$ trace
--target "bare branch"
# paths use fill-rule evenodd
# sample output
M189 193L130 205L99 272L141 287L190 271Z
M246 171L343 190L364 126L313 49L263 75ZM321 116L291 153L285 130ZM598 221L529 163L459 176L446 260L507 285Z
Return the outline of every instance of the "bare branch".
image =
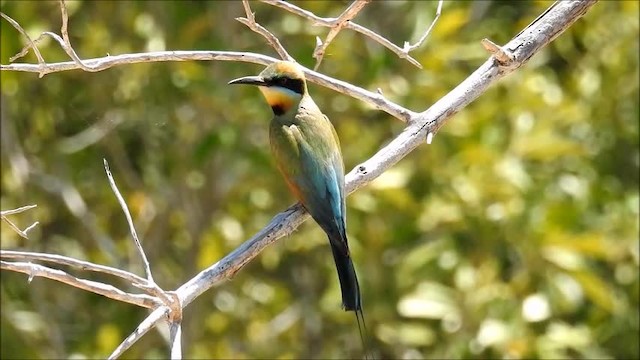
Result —
M103 158L104 166L105 170L111 187L125 215L132 236L137 249L142 260L145 268L145 272L147 276L148 281L155 284L153 278L148 260L140 242L131 216L127 205L124 199L120 193L114 180L109 167L107 160Z
M0 215L2 216L6 216L11 215L18 214L23 212L34 208L38 206L35 204L32 205L29 205L23 206L19 208L8 210L6 210L0 211Z
M174 294L170 294L166 292L156 284L153 278L149 263L134 226L127 204L116 186L115 181L111 173L107 160L103 159L105 169L110 185L120 204L124 213L137 249L143 261L147 278L147 282L146 286L140 286L154 295L159 299L170 309L169 313L173 323L181 321L182 317L182 306L178 297Z
M225 51L161 51L154 52L127 54L88 59L83 62L97 71L105 70L117 65L157 62L178 61L201 61L205 60L209 61L213 60L222 61L243 61L266 65L278 60L265 55L252 53ZM72 61L55 63L47 63L42 70L45 75L57 72L82 69L78 64ZM0 70L3 71L39 72L39 65L24 63L13 63L15 64L0 65Z
M84 62L97 69L104 70L118 65L153 62L174 61L209 60L226 61L241 61L267 65L279 60L260 54L239 52L221 51L163 51L156 52L118 55L85 60ZM379 93L375 93L305 68L305 74L308 80L319 84L335 91L343 93L369 104L403 121L407 122L414 113L387 99ZM46 74L56 72L80 69L79 65L73 62L48 63L42 71ZM17 63L19 64L0 65L0 70L9 71L40 72L38 65Z
M412 51L422 46L428 37L432 29L440 17L443 3L444 0L439 0L435 16L432 22L425 32L420 38L417 42L412 45L408 42L404 42L403 52L407 55Z
M90 72L100 71L99 70L84 63L78 56L70 43L70 39L68 33L68 15L65 3L65 0L59 0L61 13L62 23L61 30L62 38L62 42L57 35L50 32L46 32L46 34L50 35L60 43L62 47L65 51L72 59L75 62L84 70Z
M171 354L171 359L173 360L182 358L181 335L182 334L181 323L178 321L170 323L170 332Z
M355 0L335 21L324 42L323 42L318 38L316 38L317 44L316 48L314 49L313 56L316 60L316 64L313 70L317 70L321 63L325 53L326 49L328 46L342 29L348 21L352 20L371 0Z
M155 326L157 322L164 318L168 314L169 310L165 305L161 307L157 308L141 322L133 332L109 355L108 359L110 360L115 359L119 357L136 342L150 330Z
M422 68L421 64L407 53L405 53L404 49L399 47L384 37L365 27L350 21L349 21L344 24L345 28L358 32L386 47L401 58L405 59L418 68ZM270 5L276 6L283 9L312 21L314 25L329 27L334 27L335 18L325 18L317 16L311 12L289 3L281 0L259 0Z
M463 107L475 99L489 86L518 67L503 68L492 56L467 79L443 98L424 112L412 116L407 127L390 143L365 162L357 166L348 173L345 178L347 194L353 192L372 181L424 142L429 135L432 139L438 128ZM179 288L176 293L185 307L202 293L232 276L261 252L265 248L280 238L289 234L310 216L297 203L274 217L268 225L221 260L201 272ZM509 42L505 47L511 50L520 67L537 52L570 26L596 3L596 0L562 2L531 27ZM166 314L167 310L163 307L153 311L133 333L111 354L110 359L119 356Z
M20 52L9 59L9 62L12 62L24 56L28 53L29 49L33 49L34 53L38 60L38 63L41 67L45 65L45 61L36 45L28 35L24 29L14 20L12 18L1 12L0 11L0 15L6 20L27 39L27 43ZM39 76L42 77L43 75Z
M16 209L1 211L0 214L1 219L7 223L17 234L26 239L28 239L27 233L40 223L36 221L29 226L23 230L22 230L10 220L7 216L17 214L31 209L37 207L37 205L29 205L21 207Z
M256 22L254 14L251 10L249 5L248 0L242 0L243 6L245 10L246 14L246 18L239 17L235 19L248 27L253 31L263 36L268 42L276 51L280 56L284 60L295 61L288 53L282 45L277 37L275 36L265 28Z
M155 309L162 303L155 298L145 294L133 294L125 292L111 285L85 279L75 277L61 270L53 269L37 264L22 262L16 262L0 261L0 268L23 273L29 275L29 280L36 276L52 279L63 283L113 299L147 308Z
M4 250L0 250L0 259L15 259L26 262L43 261L73 267L78 269L107 274L117 277L137 287L143 287L147 285L147 280L130 272L107 266L76 259L60 255L41 253Z

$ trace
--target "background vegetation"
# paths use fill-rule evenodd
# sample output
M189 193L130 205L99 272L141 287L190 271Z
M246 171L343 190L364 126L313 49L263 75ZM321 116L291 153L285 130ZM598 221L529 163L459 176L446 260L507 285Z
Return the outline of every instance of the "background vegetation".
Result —
M430 144L421 147L377 180L348 198L348 232L361 283L372 348L384 358L639 358L639 204L638 1L603 1L527 65L499 83L447 123ZM2 224L2 248L58 253L143 273L124 218L106 180L101 158L107 159L131 210L157 280L163 288L174 288L239 245L293 201L271 161L266 130L271 113L256 89L226 86L228 80L262 70L258 65L228 62L187 62L127 65L96 73L72 71L47 75L42 79L31 73L1 72L2 130L1 209L35 203L39 207L15 218L21 226L41 221L26 241ZM230 281L204 294L185 311L184 356L192 358L338 358L362 356L354 318L340 309L339 287L325 236L311 220L296 232L268 249ZM368 89L382 88L388 97L415 110L423 110L453 88L488 57L478 42L485 37L504 44L551 4L546 1L448 1L428 43L413 54L425 67L421 71L377 44L351 31L342 31L330 48L319 71ZM47 280L2 271L0 358L104 358L148 314L143 310ZM82 58L155 50L228 50L274 54L262 38L233 19L245 15L240 2L202 1L69 2L71 41ZM356 100L311 84L312 95L336 125L348 170L369 157L405 126L399 121ZM417 39L434 16L436 1L390 1L371 3L356 20L398 43ZM305 66L313 66L314 37L328 31L266 4L252 3L258 21L276 34L292 55ZM33 37L45 30L59 31L60 19L57 1L1 1L1 11L20 22ZM166 358L167 348L158 332L153 332L126 353L127 358ZM23 47L23 38L5 21L1 22L0 60L4 64ZM305 1L296 3L322 16L337 16L348 1ZM45 41L40 48L48 62L68 60L55 42ZM106 129L103 135L87 141L88 129ZM31 53L24 61L37 62Z

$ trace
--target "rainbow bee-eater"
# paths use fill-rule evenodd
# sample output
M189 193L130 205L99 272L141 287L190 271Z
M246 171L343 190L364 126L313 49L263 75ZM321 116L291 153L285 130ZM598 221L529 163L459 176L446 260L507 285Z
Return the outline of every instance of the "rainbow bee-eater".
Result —
M258 86L274 114L269 130L270 144L277 166L292 193L328 236L339 279L342 295L342 306L347 311L354 311L360 328L360 321L364 322L359 286L354 266L350 256L346 230L346 223L344 166L337 134L329 119L322 113L309 94L304 74L296 62L280 61L269 66L257 76L249 76L230 81L229 84L248 84Z

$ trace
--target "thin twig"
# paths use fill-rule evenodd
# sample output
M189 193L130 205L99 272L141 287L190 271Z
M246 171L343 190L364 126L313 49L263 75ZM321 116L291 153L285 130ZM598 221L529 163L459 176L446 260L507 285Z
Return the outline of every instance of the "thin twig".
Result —
M37 221L33 223L23 230L22 230L10 220L7 216L17 214L37 207L37 205L29 205L25 206L15 209L1 211L0 214L1 219L7 223L18 235L28 240L28 232L40 223Z
M44 32L34 41L31 40L17 22L10 18L4 14L1 15L14 26L19 31L27 37L29 44L19 53L10 59L10 62L26 54L29 48L33 48L39 62L39 77L41 78L47 74L46 69L47 66L36 45L40 41L47 35L53 38L64 50L78 67L86 71L91 72L101 71L101 69L87 65L80 59L71 45L68 33L68 14L64 0L59 0L61 15L61 31L62 37L52 32Z
M403 52L408 55L412 51L422 46L428 37L432 29L440 17L443 3L444 0L439 0L435 16L429 27L427 29L417 42L412 45L409 42L405 41L403 49Z
M176 301L157 285L153 278L149 262L140 241L127 205L119 190L118 189L109 167L107 160L103 159L104 166L111 188L119 202L124 213L137 249L142 260L143 261L147 278L147 285L143 288L162 300L164 304L170 308L172 316L181 317L182 309L178 300Z
M111 173L107 160L103 159L104 166L111 188L115 195L125 215L130 231L139 254L143 262L147 279L150 283L155 283L153 278L148 260L140 242L131 216L127 205L124 199L118 189L114 179Z
M65 0L59 0L61 13L62 23L61 30L62 38L62 42L61 44L66 53L71 57L73 61L77 63L83 70L90 72L99 71L92 67L85 64L79 57L76 53L70 42L70 39L68 33L68 15L65 3ZM53 37L57 40L58 36L55 34L49 32L48 34Z
M252 53L224 51L161 51L157 52L126 54L84 60L84 62L97 69L104 70L118 65L142 63L173 61L208 61L212 60L221 61L244 61L264 65L268 65L279 60L265 55ZM369 104L405 122L411 118L413 112L387 99L379 93L372 92L351 84L308 69L304 69L307 80L314 82L333 90L347 95ZM74 61L47 64L44 70L45 74L81 69ZM0 65L0 70L8 71L39 72L38 65L19 63L17 64Z
M0 250L0 259L15 259L26 262L43 261L73 267L82 270L108 274L119 278L135 286L142 287L147 286L147 280L135 274L119 269L103 265L96 264L86 261L76 259L60 255L52 254L29 252L6 250Z
M177 360L182 358L181 335L182 335L181 322L179 321L173 321L169 323L170 332L171 354L171 360Z
M246 14L246 18L239 17L235 19L248 27L253 31L263 36L268 42L276 51L280 56L284 60L295 61L288 53L284 47L283 47L278 38L265 28L256 22L254 13L251 10L248 0L241 0Z
M418 68L422 68L422 65L415 59L408 54L401 48L384 37L365 27L351 21L347 21L344 26L346 28L360 33L384 46L393 52L401 58L405 59ZM297 6L282 0L259 0L265 3L284 9L292 13L312 21L312 24L327 27L333 27L334 18L325 18L318 16L311 12L303 9Z
M27 43L20 52L9 59L9 62L12 62L24 56L28 53L29 49L33 49L34 53L38 60L38 64L42 67L46 64L44 59L35 43L29 36L23 28L17 22L7 15L1 12L0 11L0 15L6 20L18 31L27 39ZM41 74L40 77L41 77L45 74Z
M324 43L318 38L316 38L316 48L314 49L313 56L316 60L316 64L313 70L317 70L320 65L325 54L325 52L328 46L347 23L355 17L371 0L356 0L350 4L350 5L339 17L334 20L334 23L326 37Z
M157 322L166 317L169 312L169 308L165 306L161 306L152 311L136 328L132 333L128 335L108 357L109 360L117 359L119 357L136 342L150 330L155 326Z
M54 280L91 292L116 300L132 304L151 309L157 308L162 303L154 297L144 294L134 294L128 293L112 285L102 283L90 280L78 278L61 270L49 268L42 265L25 262L16 262L0 261L0 268L23 273L29 275L29 280L37 276Z
M36 206L38 205L34 204L32 205L28 205L24 206L14 209L0 211L0 215L3 216L18 214L23 212L38 207Z

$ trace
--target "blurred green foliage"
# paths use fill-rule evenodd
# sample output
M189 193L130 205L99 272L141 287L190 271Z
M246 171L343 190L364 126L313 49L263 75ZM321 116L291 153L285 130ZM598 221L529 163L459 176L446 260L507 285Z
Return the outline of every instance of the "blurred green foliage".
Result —
M372 347L379 358L639 358L639 258L638 1L602 1L552 44L449 121L430 144L421 147L374 182L348 198L348 223L352 252L360 277ZM22 227L39 220L40 224L26 241L2 224L2 248L58 253L143 273L123 215L108 185L101 159L106 158L130 207L158 283L166 289L175 288L250 237L293 201L270 159L266 127L271 114L256 89L227 87L229 79L259 72L260 66L228 62L179 62L124 65L96 73L71 71L45 75L2 71L1 77L2 124L1 209L36 203L39 207L13 218ZM207 292L187 308L183 325L186 358L341 358L362 356L354 318L340 309L339 287L325 236L310 220L296 232L265 251L230 281ZM368 89L381 88L388 97L414 110L422 111L463 80L488 57L478 42L485 37L504 44L551 4L547 1L448 1L428 42L413 54L425 67L421 71L371 40L345 29L331 45L319 71ZM233 19L244 14L241 2L201 1L69 1L71 41L81 58L166 49L249 51L275 55L262 38ZM1 285L1 358L105 358L148 312L45 279L3 271ZM348 170L372 155L404 127L401 122L356 100L311 84L311 93L338 129ZM433 18L437 2L424 1L372 2L356 19L397 44L417 39ZM296 60L313 67L314 38L328 31L274 7L251 2L258 21L277 35ZM60 21L57 1L2 1L0 10L18 21L33 38L45 30L59 32ZM169 352L159 332L152 332L127 352L125 358L164 358ZM3 65L24 46L24 39L3 19L0 56ZM337 16L349 1L298 1L298 5L323 16ZM47 62L68 60L55 42L46 40L39 46ZM81 273L83 277L105 281L105 277ZM32 52L20 61L37 62Z

